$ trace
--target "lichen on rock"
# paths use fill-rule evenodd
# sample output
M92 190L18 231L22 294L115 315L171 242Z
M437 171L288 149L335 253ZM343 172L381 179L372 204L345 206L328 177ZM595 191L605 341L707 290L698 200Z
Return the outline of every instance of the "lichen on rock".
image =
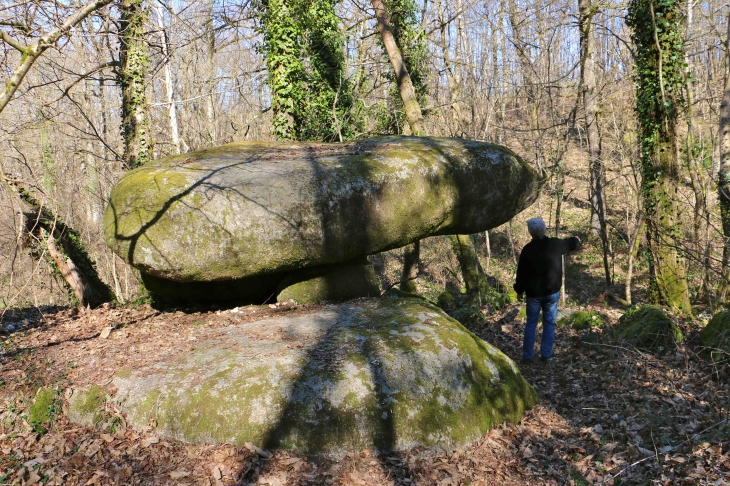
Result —
M197 343L195 350L183 351L174 359L115 377L116 401L132 426L143 428L154 418L158 434L189 442L252 443L262 447L288 449L310 454L340 454L351 449L404 450L417 445L450 447L467 444L494 425L505 421L516 422L538 399L511 359L473 334L436 307L418 299L398 299L369 299L329 306L311 313L237 325L223 329L218 337Z
M92 427L96 426L103 421L103 404L109 392L99 385L92 385L88 387L73 390L68 400L68 406L67 415L70 420L81 425Z

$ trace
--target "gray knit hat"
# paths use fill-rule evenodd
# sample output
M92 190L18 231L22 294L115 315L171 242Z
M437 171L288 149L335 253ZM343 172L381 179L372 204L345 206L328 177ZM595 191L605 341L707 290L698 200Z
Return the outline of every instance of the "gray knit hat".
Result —
M527 223L528 231L533 238L539 239L543 238L545 234L546 228L545 222L540 218L530 218Z

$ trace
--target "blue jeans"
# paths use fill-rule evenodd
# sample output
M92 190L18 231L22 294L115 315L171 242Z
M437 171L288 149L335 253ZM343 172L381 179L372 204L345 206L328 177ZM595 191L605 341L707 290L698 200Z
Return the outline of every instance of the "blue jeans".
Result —
M555 322L560 291L556 293L548 296L534 298L530 297L526 297L526 324L524 333L523 348L523 359L533 360L534 348L537 324L541 309L543 313L543 328L541 340L540 353L541 357L548 358L552 357L552 351L555 335Z

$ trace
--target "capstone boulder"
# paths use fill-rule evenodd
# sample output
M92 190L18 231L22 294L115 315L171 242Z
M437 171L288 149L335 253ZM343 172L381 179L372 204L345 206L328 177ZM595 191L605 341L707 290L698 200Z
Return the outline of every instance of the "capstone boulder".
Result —
M388 137L364 141L339 144L280 142L254 142L236 143L167 158L128 172L112 190L104 220L106 244L152 282L152 286L164 291L168 282L184 283L207 282L219 287L221 282L235 282L233 286L251 287L248 279L270 274L278 282L291 271L346 262L389 249L400 247L432 235L480 232L504 223L535 201L541 181L535 171L510 150L496 145L458 139L419 137ZM276 291L277 283L272 283L260 292ZM220 290L236 294L224 285Z

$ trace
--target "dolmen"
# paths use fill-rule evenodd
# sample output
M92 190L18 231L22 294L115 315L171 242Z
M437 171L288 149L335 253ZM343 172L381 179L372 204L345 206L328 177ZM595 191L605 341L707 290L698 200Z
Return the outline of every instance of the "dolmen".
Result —
M533 202L541 183L537 173L510 150L496 145L458 139L418 137L391 137L341 144L248 142L231 144L163 159L127 173L112 190L105 218L105 234L108 245L138 271L147 289L159 296L189 300L226 300L259 303L275 299L347 301L300 308L297 312L251 322L237 322L168 355L155 358L139 369L120 369L111 383L66 392L68 418L82 425L106 428L102 404L113 402L124 414L128 424L139 429L154 424L156 434L187 442L251 444L267 449L284 449L312 455L338 455L367 448L383 451L404 451L419 446L428 448L461 447L480 437L496 423L515 422L537 402L537 395L510 358L479 338L439 308L419 298L383 296L366 256L434 235L475 233L501 225Z
M147 289L161 297L203 301L236 300L246 304L276 300L344 300L354 297L379 295L380 289L366 256L406 245L432 235L479 233L508 221L534 201L541 183L537 173L508 148L492 144L453 138L411 137L385 137L356 142L335 144L287 142L241 142L168 157L129 172L113 187L104 219L106 243L138 272Z

